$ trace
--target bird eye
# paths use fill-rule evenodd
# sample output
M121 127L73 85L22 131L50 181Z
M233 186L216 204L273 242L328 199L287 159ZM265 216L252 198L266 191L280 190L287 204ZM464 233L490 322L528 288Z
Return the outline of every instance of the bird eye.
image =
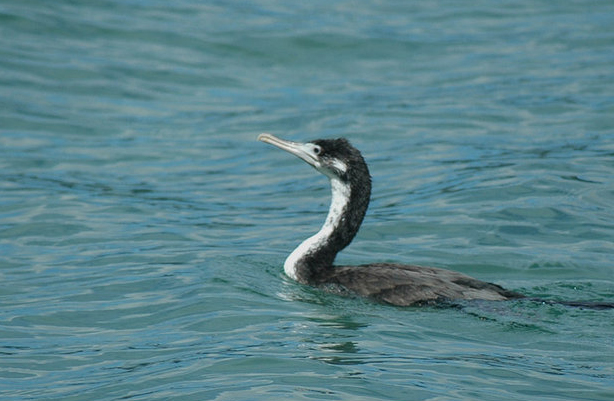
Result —
M316 145L315 145L313 149L313 152L317 155L319 155L320 154L322 149L321 148L320 146Z

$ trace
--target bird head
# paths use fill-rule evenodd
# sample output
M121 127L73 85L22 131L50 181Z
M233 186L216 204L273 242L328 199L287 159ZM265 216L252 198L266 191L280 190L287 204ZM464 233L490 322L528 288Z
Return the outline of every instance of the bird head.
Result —
M288 152L298 157L313 167L318 171L331 179L338 179L344 182L350 181L353 175L362 174L369 178L369 173L365 162L359 151L350 144L348 140L344 138L332 139L319 139L304 143L288 141L266 133L259 135L258 140L268 143Z

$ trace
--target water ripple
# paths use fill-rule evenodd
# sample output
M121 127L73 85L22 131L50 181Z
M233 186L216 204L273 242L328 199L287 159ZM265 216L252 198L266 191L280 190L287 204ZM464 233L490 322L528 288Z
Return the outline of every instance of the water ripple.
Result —
M606 2L556 4L519 2L513 6L482 2L462 6L446 0L425 3L318 1L301 4L279 2L105 1L95 2L21 0L0 5L0 349L0 394L4 400L229 399L439 399L480 400L613 399L612 313L529 302L470 304L461 310L394 308L352 298L342 298L293 283L282 274L283 260L293 247L319 227L329 204L327 181L302 164L255 141L260 131L295 139L346 136L363 151L373 174L374 195L365 223L355 242L338 259L343 264L390 261L449 267L545 299L612 301L614 283L612 276L614 143L612 129L613 6Z

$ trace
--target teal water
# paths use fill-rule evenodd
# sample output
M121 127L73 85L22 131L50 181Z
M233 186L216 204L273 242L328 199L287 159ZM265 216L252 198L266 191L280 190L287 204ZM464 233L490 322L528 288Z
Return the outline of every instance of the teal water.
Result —
M364 152L374 179L374 196L362 231L337 261L354 264L384 261L430 265L457 270L529 295L549 299L614 301L614 2L608 1L420 2L381 1L293 2L269 1L0 1L0 398L7 400L610 400L614 399L614 311L598 311L522 302L472 304L463 309L397 308L327 294L294 283L283 276L283 259L301 240L318 229L328 208L328 182L302 163L255 140L261 131L296 140L345 136Z

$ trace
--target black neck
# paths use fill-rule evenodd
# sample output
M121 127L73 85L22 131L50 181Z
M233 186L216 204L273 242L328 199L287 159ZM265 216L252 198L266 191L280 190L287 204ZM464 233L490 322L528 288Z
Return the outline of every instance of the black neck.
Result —
M321 239L312 246L297 260L295 268L296 276L299 281L312 284L320 282L332 266L337 253L350 244L360 227L368 207L370 198L371 184L369 173L365 163L363 171L354 171L353 175L342 180L335 178L331 180L333 196L328 217L322 229L316 236L321 235Z

